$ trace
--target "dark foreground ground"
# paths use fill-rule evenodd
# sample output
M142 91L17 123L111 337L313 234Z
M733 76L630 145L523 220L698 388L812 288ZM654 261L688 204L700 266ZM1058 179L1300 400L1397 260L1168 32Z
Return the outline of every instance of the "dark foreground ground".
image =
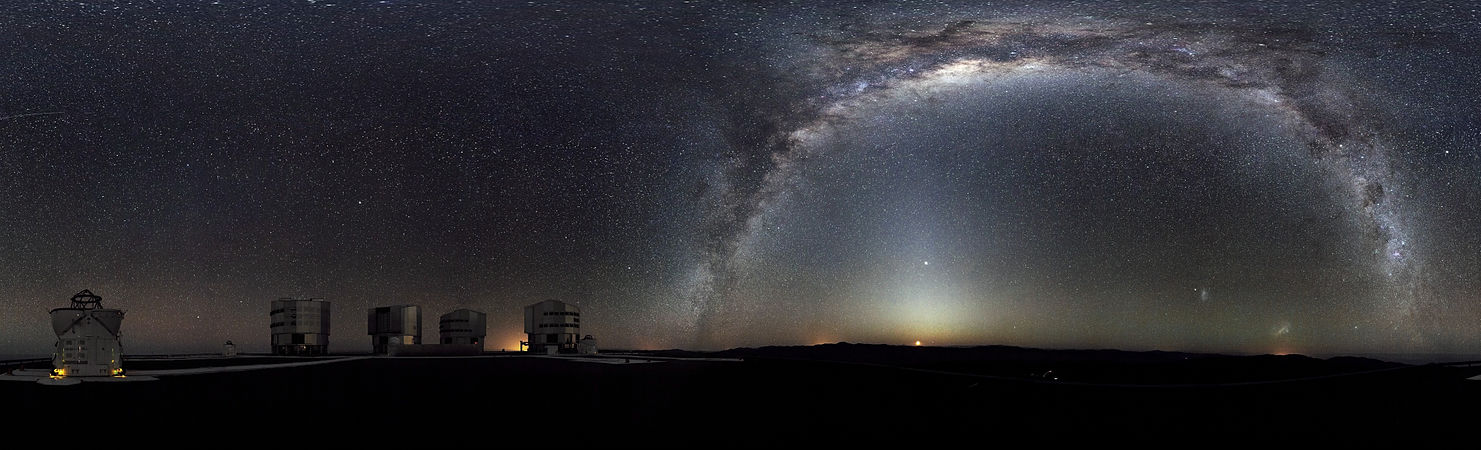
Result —
M743 362L679 360L658 363L615 365L529 357L455 359L377 358L308 367L169 377L157 381L49 386L20 382L0 382L9 435L80 436L87 423L104 423L119 436L160 438L170 448L195 441L192 434L200 430L266 443L292 436L293 448L317 442L366 447L407 441L440 448L456 442L498 447L541 445L568 447L863 446L882 443L895 447L969 440L977 448L1005 442L1139 441L1159 446L1226 446L1232 443L1300 444L1451 443L1471 448L1481 441L1481 381L1466 381L1481 368L1410 366L1353 358L1322 360L1297 356L1236 357L1164 353L1042 351L1004 347L956 349L836 345L804 348L745 349L702 355L651 352L647 355L740 357ZM127 366L133 370L224 364L137 361Z

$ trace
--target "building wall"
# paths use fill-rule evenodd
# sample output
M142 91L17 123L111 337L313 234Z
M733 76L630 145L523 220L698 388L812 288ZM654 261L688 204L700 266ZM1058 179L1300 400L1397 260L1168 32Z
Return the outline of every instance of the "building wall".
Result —
M464 344L424 344L420 345L408 345L388 347L388 356L455 356L460 355L465 356L482 354L483 350L482 345Z
M121 345L118 338L101 327L91 328L78 326L59 335L53 355L53 366L62 376L108 376L117 375L122 366Z

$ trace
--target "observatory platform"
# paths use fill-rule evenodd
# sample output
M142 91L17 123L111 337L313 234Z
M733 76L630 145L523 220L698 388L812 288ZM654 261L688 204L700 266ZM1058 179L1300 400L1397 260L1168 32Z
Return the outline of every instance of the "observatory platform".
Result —
M509 445L540 444L661 447L776 446L804 444L913 445L979 439L986 431L1053 444L1095 435L1096 439L1241 437L1274 440L1320 436L1331 445L1345 436L1371 438L1374 430L1432 438L1469 436L1481 412L1468 407L1481 400L1481 383L1465 380L1481 371L1481 367L1429 365L1411 366L1373 361L1274 356L1206 357L1153 352L1145 354L993 349L977 353L952 349L855 345L850 347L740 349L723 352L611 352L601 355L536 355L515 352L453 357L388 357L352 355L303 358L242 355L235 358L129 359L130 372L157 378L145 383L89 383L63 387L0 381L0 395L19 411L43 411L56 404L107 404L130 412L116 418L123 428L202 420L241 425L272 417L286 405L309 406L321 417L370 420L395 410L395 431L488 430L493 433L451 433L453 439ZM347 432L333 435L347 442L372 442L381 435ZM1070 382L1036 377L1044 363ZM542 416L529 405L560 405L560 414ZM27 373L16 369L8 380Z

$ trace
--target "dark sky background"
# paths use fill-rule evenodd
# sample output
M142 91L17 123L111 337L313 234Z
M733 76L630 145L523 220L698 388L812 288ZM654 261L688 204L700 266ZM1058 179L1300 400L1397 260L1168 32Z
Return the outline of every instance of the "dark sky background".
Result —
M46 313L83 288L101 295L105 306L126 309L122 342L129 353L216 351L229 338L247 351L267 351L269 301L289 295L333 301L332 351L367 351L364 309L391 304L421 304L427 342L436 342L436 316L464 306L489 313L489 349L517 347L523 306L551 297L578 304L602 347L715 349L837 341L1271 353L1481 353L1481 34L1481 5L1458 2L1157 2L945 2L903 6L888 2L595 2L247 1L20 1L0 12L0 354L46 354L54 342Z

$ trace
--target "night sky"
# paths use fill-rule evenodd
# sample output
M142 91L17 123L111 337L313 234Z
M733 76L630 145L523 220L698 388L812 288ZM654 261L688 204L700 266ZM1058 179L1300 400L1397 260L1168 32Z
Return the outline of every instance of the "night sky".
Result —
M425 342L436 342L437 316L460 307L489 313L489 349L515 348L522 337L522 306L552 297L582 307L584 328L605 348L695 348L851 342L1271 353L1481 353L1481 5L1458 2L1228 2L944 2L904 6L891 2L699 2L313 1L17 1L0 12L0 354L47 354L54 342L47 313L84 288L126 312L122 342L127 353L216 351L229 338L246 351L268 351L270 301L290 295L333 301L332 352L369 351L363 312L374 305L421 304Z

